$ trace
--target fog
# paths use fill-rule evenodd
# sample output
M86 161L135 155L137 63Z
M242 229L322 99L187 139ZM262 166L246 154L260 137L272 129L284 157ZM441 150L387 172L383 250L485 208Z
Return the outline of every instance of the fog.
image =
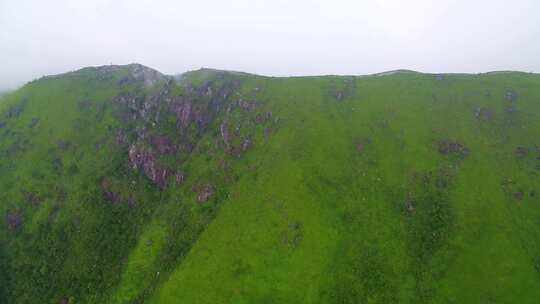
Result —
M497 70L515 70L540 72L540 1L534 0L440 0L381 0L377 1L357 0L345 1L291 0L210 0L175 1L171 0L77 0L0 0L0 89L12 88L43 75L61 73L87 66L138 62L169 74L173 74L204 67L242 71L266 75L368 74L396 69L410 69L425 72L483 72Z

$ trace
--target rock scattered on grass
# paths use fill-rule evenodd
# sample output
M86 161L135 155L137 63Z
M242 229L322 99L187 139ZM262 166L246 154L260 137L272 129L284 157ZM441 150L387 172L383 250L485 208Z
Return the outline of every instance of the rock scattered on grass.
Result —
M481 120L488 121L492 119L494 114L492 110L481 107L477 107L475 110L474 115L476 119Z
M289 224L288 223L287 229L283 232L282 233L282 242L287 246L293 248L297 247L302 242L304 235L304 231L302 223L298 221L296 221Z
M529 151L526 147L517 147L515 150L514 154L518 157L526 157L528 155Z
M515 92L511 91L507 91L505 95L505 99L508 101L513 102L517 100L517 94Z
M209 184L207 184L205 185L196 187L195 192L197 192L197 200L199 203L203 203L208 201L210 197L214 194L214 190L215 191L213 186Z
M256 107L256 103L253 101L246 101L242 99L239 99L237 103L238 103L238 105L243 111L248 112L252 112Z
M15 231L22 227L23 223L23 219L21 214L19 212L15 211L8 211L6 218L7 225L9 230L14 231Z
M465 156L469 154L469 150L462 144L457 142L452 142L447 140L443 140L439 142L438 146L438 150L441 154L446 155L453 154L461 156Z

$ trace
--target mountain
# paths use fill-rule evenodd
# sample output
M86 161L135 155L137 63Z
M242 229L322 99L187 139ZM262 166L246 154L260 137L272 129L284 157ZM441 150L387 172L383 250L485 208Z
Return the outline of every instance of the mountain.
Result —
M74 72L38 79L0 98L0 303L536 303L540 296L540 75L516 72L476 74L426 74L409 71L396 71L367 76L267 77L243 73L204 69L172 77L138 64L84 68Z

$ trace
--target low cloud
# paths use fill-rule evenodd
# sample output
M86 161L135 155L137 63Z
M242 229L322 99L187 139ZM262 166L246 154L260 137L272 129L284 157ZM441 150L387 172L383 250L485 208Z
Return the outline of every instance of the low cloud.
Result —
M429 72L481 72L500 70L540 71L540 27L536 24L540 18L540 2L533 0L513 0L510 8L508 1L427 0L331 1L310 0L288 1L238 0L234 1L110 0L77 1L61 0L42 1L36 0L0 1L0 88L11 88L43 75L60 73L91 65L141 63L170 74L205 67L236 70L274 76L329 74L366 74L401 68Z

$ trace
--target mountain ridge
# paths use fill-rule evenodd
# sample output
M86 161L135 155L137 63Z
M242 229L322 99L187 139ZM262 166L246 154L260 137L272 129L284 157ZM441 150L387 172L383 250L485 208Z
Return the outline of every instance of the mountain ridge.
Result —
M223 69L218 69L205 67L180 73L166 74L162 73L156 69L139 63L120 64L115 64L91 66L84 67L76 70L60 73L58 74L46 75L29 82L32 82L44 78L49 78L60 77L66 74L75 73L88 69L109 70L116 70L134 68L136 67L156 72L164 76L175 78L187 73L200 72L218 72L236 74L273 78L285 78L322 77L333 76L340 77L362 77L383 76L402 73L415 73L429 75L473 75L516 74L524 74L537 75L538 73L515 70L498 70L483 72L471 72L467 73L457 72L424 72L406 69L397 69L366 74L331 74L309 75L279 76L271 76L247 72Z
M0 283L0 302L11 303L350 303L475 303L486 301L533 303L540 295L540 238L538 194L540 190L540 75L519 72L476 74L427 74L408 71L360 76L271 77L209 69L186 72L180 78L137 64L91 67L34 81L2 97L0 105Z

